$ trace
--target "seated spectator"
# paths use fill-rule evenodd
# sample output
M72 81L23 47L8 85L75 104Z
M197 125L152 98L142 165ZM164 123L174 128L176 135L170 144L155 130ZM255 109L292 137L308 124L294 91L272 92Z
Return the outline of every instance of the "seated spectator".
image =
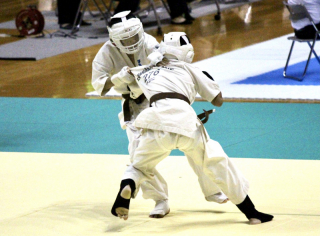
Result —
M311 17L315 23L319 31L320 27L320 0L288 0L288 4L291 5L304 5L308 11ZM294 29L295 35L297 38L304 39L312 39L315 37L315 33L316 33L315 29L308 19L304 19L295 22L291 22L291 24ZM320 37L318 34L318 38L320 39Z
M187 3L191 1L189 0L167 0L170 9L171 23L174 24L192 24L192 23L194 19L190 14L190 11Z
M140 0L116 0L119 2L114 12L114 14L116 14L120 12L129 10L133 13L137 11L139 8Z
M190 15L190 11L188 5L189 1L190 2L194 0L167 0L169 7L170 11L171 23L174 24L192 24L194 18ZM133 13L139 10L140 0L117 0L118 4L114 12L114 14L116 14L120 12L129 10Z

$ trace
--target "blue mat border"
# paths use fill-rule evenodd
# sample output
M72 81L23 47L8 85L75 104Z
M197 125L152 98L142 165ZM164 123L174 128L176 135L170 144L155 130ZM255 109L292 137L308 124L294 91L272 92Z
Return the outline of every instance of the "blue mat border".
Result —
M265 73L259 75L246 78L246 79L231 83L233 84L262 85L290 85L295 86L293 85L308 86L320 86L320 65L314 57L310 61L306 75L302 81L300 81L289 79L283 77L283 73L284 67L282 68ZM289 66L287 70L287 75L292 75L297 77L301 77L303 73L306 63L305 61Z
M7 152L67 153L118 154L128 154L127 146L128 142L126 134L120 127L117 115L121 107L121 100L97 99L58 99L36 98L2 98L0 100L0 152ZM226 102L222 107L216 109L205 126L212 139L217 140L230 157L286 159L320 160L320 104L260 103L238 103ZM192 105L198 114L203 110L213 108L208 102L196 102ZM179 151L173 151L170 155L184 155Z

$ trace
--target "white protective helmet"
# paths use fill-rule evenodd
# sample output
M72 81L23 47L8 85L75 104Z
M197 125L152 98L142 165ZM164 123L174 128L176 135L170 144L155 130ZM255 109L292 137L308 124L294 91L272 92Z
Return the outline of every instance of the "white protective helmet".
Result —
M171 32L167 34L164 34L164 37L160 44L160 50L163 55L168 57L169 58L175 58L181 61L184 61L188 63L191 63L193 59L194 55L194 51L193 47L190 42L189 38L187 37L186 33L182 32Z
M129 16L130 11L124 11L118 13L111 18L111 23L115 18L115 20L119 19L119 23L115 23L110 28L108 25L109 36L113 43L119 48L121 52L129 54L133 54L139 51L143 45L144 39L144 32L143 27L141 21L137 18L131 18L127 19L128 14Z

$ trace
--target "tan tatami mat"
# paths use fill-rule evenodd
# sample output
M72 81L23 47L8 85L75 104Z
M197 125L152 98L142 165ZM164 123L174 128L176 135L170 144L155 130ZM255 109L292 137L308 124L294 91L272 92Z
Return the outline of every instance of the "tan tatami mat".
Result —
M131 201L131 207L128 221L123 221L111 215L110 210L119 188L121 176L129 160L128 156L113 155L18 153L0 153L0 236L68 236L137 235L141 236L158 235L171 235L180 236L193 235L210 236L215 235L224 236L235 235L239 236L264 235L316 236L320 234L320 162L307 160L281 160L238 158L231 158L249 180L251 185L249 194L257 209L275 216L272 222L259 225L249 225L243 214L231 203L221 205L214 203L206 202L202 194L195 175L189 166L185 157L170 156L158 165L158 169L168 182L171 213L162 219L152 219L147 216L154 206L154 201L143 199L140 192L137 198Z

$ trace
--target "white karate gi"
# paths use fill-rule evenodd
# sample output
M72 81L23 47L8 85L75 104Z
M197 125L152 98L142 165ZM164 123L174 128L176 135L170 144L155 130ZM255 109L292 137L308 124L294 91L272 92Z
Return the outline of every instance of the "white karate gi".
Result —
M108 40L101 48L95 57L92 66L93 67L92 74L92 84L95 90L101 95L107 78L117 73L125 66L133 67L141 65L148 65L150 62L147 56L155 50L159 45L155 38L148 34L144 33L145 36L143 48L138 53L134 54L134 59L135 63L134 65L126 54L121 52ZM147 98L140 105L131 100L129 102L131 117L131 119L128 123L124 121L123 110L118 115L121 127L126 130L129 142L128 150L131 162L136 148L138 146L140 133L137 130L132 124L139 113L150 106ZM156 201L161 200L168 199L168 194L167 183L159 173L155 171L155 178L149 181L154 181L151 183L146 183L141 186L144 198L148 199L150 198ZM198 180L202 191L205 197L208 197L221 191L216 184L211 181L203 172L202 168L193 163L192 159L188 159L191 166L198 177ZM130 95L138 97L143 93L134 80L129 86L132 91ZM125 83L117 83L114 88L118 92L124 94L130 94Z
M155 102L148 108L141 112L136 119L133 125L142 129L139 145L135 151L132 165L128 167L124 174L122 179L134 179L137 190L143 180L153 178L153 170L159 162L169 155L172 149L179 149L183 151L188 158L193 160L197 165L201 166L210 179L216 183L234 204L239 204L244 200L248 193L249 183L236 168L223 150L219 143L210 139L204 127L191 106L183 100L166 98ZM149 101L151 96L159 93L174 92L182 94L187 97L192 104L194 101L197 93L210 102L221 92L217 83L207 77L202 71L195 67L182 61L170 60L170 64L163 67L149 66L151 67L140 67L132 68L131 70L143 92ZM118 79L126 83L132 83L133 77L124 79L119 77Z
M149 63L147 56L151 53L158 47L158 43L155 38L144 32L144 43L142 49L138 52L134 54L134 65L126 53L121 52L109 39L100 49L93 60L92 67L92 84L94 88L100 95L104 95L102 93L107 79L112 77L112 75L117 73L125 66L141 66ZM137 129L131 125L137 115L142 110L148 107L148 102L145 98L145 101L138 105L134 101L130 100L129 102L131 117L131 121L127 122L124 121L123 110L118 115L122 129L125 129L128 137L129 142L128 149L131 162L134 152L134 151L139 142L137 131ZM167 183L155 169L155 178L147 181L141 185L143 193L143 197L147 199L152 199L156 201L161 200L168 200L168 194ZM126 85L118 88L116 90L122 94L131 94ZM125 101L122 98L122 103Z

